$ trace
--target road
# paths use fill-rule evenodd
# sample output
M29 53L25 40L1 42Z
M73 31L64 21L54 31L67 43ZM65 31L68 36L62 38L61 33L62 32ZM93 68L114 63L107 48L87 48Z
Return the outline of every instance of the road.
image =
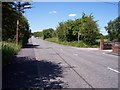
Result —
M62 65L63 71L63 77L59 78L61 80L65 82L69 88L117 88L118 86L118 56L108 54L99 50L83 49L75 48L67 46L57 44L41 40L42 39L37 39L33 37L31 39L33 44L36 45L41 45L34 49L36 59L39 60L45 60L57 63L59 63L61 67Z
M120 73L118 70L118 56L109 54L106 52L96 49L91 49L79 48L61 45L46 41L36 38L33 37L29 39L29 46L26 48L24 48L18 53L16 62L15 59L13 63L14 64L9 65L4 71L3 69L3 88L42 88L40 87L47 88L97 88L118 88L118 74Z

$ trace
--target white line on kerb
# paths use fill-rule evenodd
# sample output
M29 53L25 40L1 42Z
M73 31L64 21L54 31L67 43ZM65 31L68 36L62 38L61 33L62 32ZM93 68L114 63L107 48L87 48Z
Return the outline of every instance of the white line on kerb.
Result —
M117 73L120 73L120 72L116 70L109 67L106 68Z

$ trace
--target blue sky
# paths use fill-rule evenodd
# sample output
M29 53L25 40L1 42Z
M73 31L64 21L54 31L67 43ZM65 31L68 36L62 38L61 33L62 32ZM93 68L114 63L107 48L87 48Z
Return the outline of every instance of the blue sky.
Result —
M42 29L52 28L56 28L59 22L65 21L71 19L73 20L81 17L82 16L82 12L84 12L88 15L92 14L93 12L94 20L98 20L98 22L97 22L99 26L101 33L106 34L106 32L104 28L110 20L114 20L118 15L118 6L116 5L111 4L107 3L99 2L33 2L32 5L33 8L29 10L26 10L25 15L29 21L32 32L39 31L44 30Z

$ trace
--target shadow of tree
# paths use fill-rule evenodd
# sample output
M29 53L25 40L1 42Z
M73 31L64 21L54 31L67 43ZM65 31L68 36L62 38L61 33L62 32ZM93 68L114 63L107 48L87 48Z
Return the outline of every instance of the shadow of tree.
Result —
M29 43L25 46L21 48L35 48L41 45L34 45Z
M39 88L56 89L60 89L64 87L65 83L59 79L59 78L63 76L62 74L63 72L62 68L59 64L51 62L46 61L48 60L43 60L39 61L34 59L35 58L31 59L27 57L16 57L16 58L13 62L3 69L2 75L3 77L2 83L3 85L3 89L9 89L14 88L14 89L18 88L16 89L22 88L20 89L29 88Z

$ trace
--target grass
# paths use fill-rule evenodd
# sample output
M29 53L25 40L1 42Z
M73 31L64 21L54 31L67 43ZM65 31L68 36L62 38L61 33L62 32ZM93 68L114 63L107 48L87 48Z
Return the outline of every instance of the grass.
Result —
M59 43L58 38L48 38L45 40L52 42L65 45L77 47L86 48L99 48L99 45L95 44L97 45L88 45L86 44L82 41L81 40L78 44L78 41L66 42L60 42Z
M1 42L0 43L0 48L2 51L2 65L5 66L6 65L12 60L13 56L19 52L21 47L20 45L16 45L15 43Z

